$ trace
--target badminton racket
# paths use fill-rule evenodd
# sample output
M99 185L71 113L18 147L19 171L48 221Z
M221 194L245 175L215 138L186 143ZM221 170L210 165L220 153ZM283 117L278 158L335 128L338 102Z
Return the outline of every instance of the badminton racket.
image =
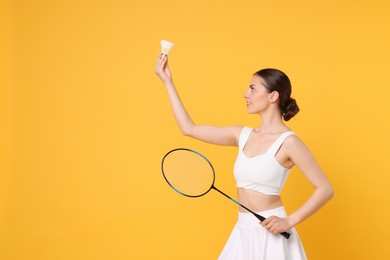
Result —
M182 195L195 198L200 197L208 193L212 188L251 213L261 222L266 218L258 214L243 205L214 186L215 178L215 171L210 161L203 155L196 151L185 148L178 148L170 151L163 157L162 164L161 166L163 175L168 184L177 192ZM288 239L290 234L286 232L282 232L281 235Z

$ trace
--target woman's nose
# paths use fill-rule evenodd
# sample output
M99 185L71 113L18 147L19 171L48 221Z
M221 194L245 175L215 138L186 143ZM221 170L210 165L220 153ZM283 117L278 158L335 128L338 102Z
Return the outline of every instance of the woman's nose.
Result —
M243 96L245 99L248 98L248 91L244 92Z

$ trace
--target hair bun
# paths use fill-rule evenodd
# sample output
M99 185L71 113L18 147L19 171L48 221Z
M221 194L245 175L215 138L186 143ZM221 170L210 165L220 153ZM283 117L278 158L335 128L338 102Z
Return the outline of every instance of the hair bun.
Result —
M299 112L299 108L295 99L291 98L285 103L283 111L283 119L286 121L290 120L293 117Z

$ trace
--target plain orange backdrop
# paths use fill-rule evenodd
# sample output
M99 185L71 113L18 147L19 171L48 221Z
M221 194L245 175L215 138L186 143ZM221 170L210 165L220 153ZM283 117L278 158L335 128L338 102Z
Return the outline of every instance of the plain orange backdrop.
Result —
M163 180L160 170L161 158L167 151L176 147L188 147L202 152L213 162L217 174L216 187L235 197L235 187L232 170L237 148L212 146L181 136L171 113L164 87L154 73L154 65L160 50L160 39L171 40L176 44L170 55L170 64L178 90L195 122L219 125L259 125L259 117L247 115L243 96L253 72L266 67L276 67L290 75L294 95L302 111L288 124L309 146L334 186L336 196L321 211L297 227L310 259L389 259L389 174L387 162L390 142L389 110L390 26L390 3L384 0L344 1L187 1L169 0L121 1L117 0L81 1L38 0L34 1L3 0L0 7L2 20L1 47L0 138L0 260L39 259L216 259L235 222L237 209L235 204L213 191L200 199L189 199L176 194ZM282 196L288 212L292 212L310 196L312 189L299 170L293 169Z

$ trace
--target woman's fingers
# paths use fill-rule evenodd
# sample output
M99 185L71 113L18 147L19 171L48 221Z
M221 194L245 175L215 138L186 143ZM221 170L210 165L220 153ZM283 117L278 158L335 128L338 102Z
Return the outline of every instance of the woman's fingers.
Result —
M163 55L159 55L158 60L157 58L156 69L155 71L158 75L159 71L160 73L163 66L163 57L160 57Z
M274 222L274 216L272 216L266 219L262 222L261 223L265 228L269 229L273 226Z
M167 56L162 54L160 54L157 60L156 69L156 71L155 71L157 74L163 70L164 70L165 67L167 62Z
M172 77L168 64L168 56L164 54L160 54L157 60L155 72L165 84L166 84L172 81Z

